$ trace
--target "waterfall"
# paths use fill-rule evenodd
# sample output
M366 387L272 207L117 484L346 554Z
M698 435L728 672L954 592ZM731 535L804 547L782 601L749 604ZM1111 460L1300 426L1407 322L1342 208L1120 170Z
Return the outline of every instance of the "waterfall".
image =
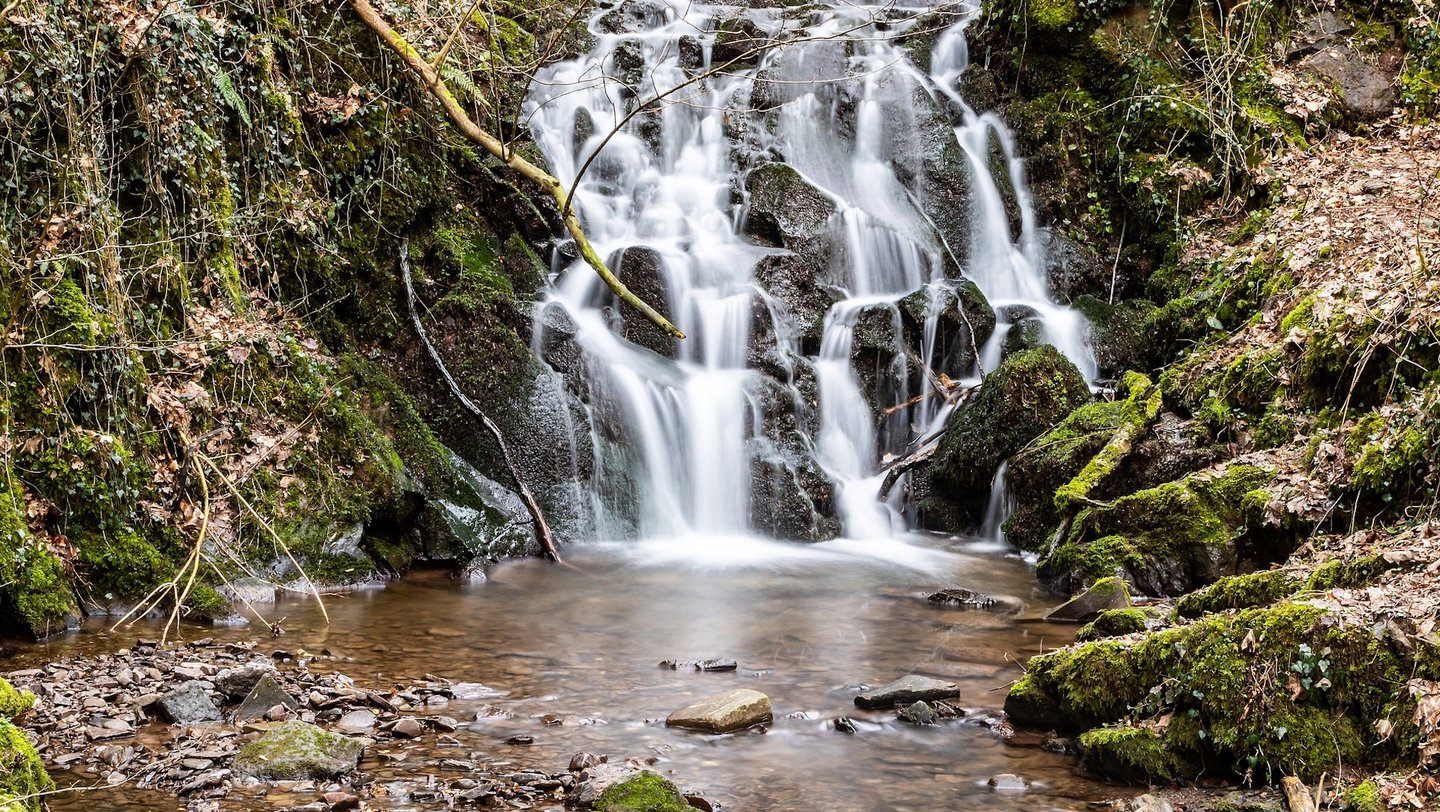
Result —
M749 10L672 0L629 0L591 16L592 51L538 72L525 109L537 144L556 176L569 185L598 149L573 198L591 240L624 281L690 335L684 342L663 337L618 304L581 261L561 259L536 319L536 348L558 324L583 355L583 371L569 381L589 404L601 526L644 537L773 535L817 539L837 517L845 537L882 538L905 528L897 507L877 499L884 473L880 464L944 421L948 406L932 392L939 376L973 380L999 363L1005 331L1028 318L1092 380L1096 371L1081 316L1050 301L1022 164L1002 120L970 109L955 86L967 63L964 34L977 9L967 5L935 43L930 75L915 68L898 40L934 21L917 9L840 4L827 8ZM972 280L997 309L1000 326L981 348L953 326L959 283ZM752 62L691 82L691 78L717 62L722 28L785 39ZM660 104L625 121L641 99L684 85ZM778 192L755 179L788 184ZM993 176L997 153L1005 176Z

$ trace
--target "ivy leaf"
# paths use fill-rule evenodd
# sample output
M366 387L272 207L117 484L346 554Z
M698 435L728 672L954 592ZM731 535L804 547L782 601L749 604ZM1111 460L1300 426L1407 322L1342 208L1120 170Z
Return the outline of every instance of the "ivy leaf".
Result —
M1224 330L1224 325L1219 319L1212 315L1212 316L1207 317L1206 323L1214 330Z

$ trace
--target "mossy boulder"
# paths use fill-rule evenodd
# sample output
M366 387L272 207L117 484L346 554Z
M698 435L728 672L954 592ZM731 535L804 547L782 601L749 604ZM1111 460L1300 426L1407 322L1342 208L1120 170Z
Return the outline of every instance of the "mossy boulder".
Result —
M1217 471L1200 472L1179 480L1127 494L1107 503L1096 502L1078 511L1055 549L1039 562L1037 573L1059 590L1068 592L1098 579L1117 575L1126 579L1143 595L1179 595L1235 572L1242 555L1238 541L1252 541L1252 530L1260 527L1262 510L1269 497L1262 487L1273 480L1274 473L1260 467L1236 464Z
M916 473L913 486L923 524L934 529L956 531L976 525L997 466L1092 398L1087 383L1074 365L1050 345L1018 353L1005 361L998 370L987 376L973 400L951 417L934 457Z
M653 771L644 770L613 784L603 790L593 804L593 809L599 812L688 812L690 806L674 784Z
M23 732L7 718L0 716L0 808L8 812L22 810L26 812L38 812L42 807L39 795L54 789L54 782L46 771L38 754Z
M1155 339L1148 326L1157 308L1154 303L1141 299L1130 299L1114 304L1087 294L1075 298L1071 305L1083 314L1090 323L1090 339L1101 375L1118 375L1127 370L1141 370L1149 366L1155 350Z
M1105 446L1121 422L1123 403L1118 401L1102 401L1082 405L1052 429L1013 455L1007 470L1007 482L1016 507L1003 526L1006 540L1023 550L1042 551L1062 521L1054 503L1055 492L1079 473L1090 459Z
M22 691L15 689L6 679L0 678L0 716L13 720L18 718L34 706L36 699L35 695L28 690Z
M1122 636L1145 631L1162 619L1160 613L1154 610L1138 607L1104 610L1094 620L1077 630L1076 640L1082 642L1101 639L1108 637Z
M241 773L268 780L325 780L349 773L355 769L364 750L364 744L359 740L332 733L305 722L289 721L269 730L260 738L246 745L236 757L233 768Z
M1275 606L1207 617L1200 621L1131 638L1084 643L1031 659L1025 677L1012 688L1005 707L1016 723L1082 731L1087 765L1109 776L1126 780L1177 780L1193 778L1200 770L1251 774L1262 781L1293 774L1311 781L1337 764L1385 766L1397 758L1412 758L1403 742L1414 740L1412 712L1404 697L1406 679L1434 671L1437 652L1428 642L1404 649L1376 638L1367 625L1345 623L1322 607L1303 603L1280 603ZM1394 735L1374 733L1379 720L1386 720Z

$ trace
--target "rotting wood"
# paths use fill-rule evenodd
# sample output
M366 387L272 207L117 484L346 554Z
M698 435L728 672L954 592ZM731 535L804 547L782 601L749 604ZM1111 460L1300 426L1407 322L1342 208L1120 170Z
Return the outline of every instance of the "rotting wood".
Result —
M519 494L534 523L536 536L543 548L546 556L557 563L561 563L556 541L539 505L514 462L501 430L463 391L450 373L438 350L431 341L420 317L408 257L408 240L402 240L399 249L399 263L405 289L409 314L415 330L451 392L458 402L480 422L495 441L504 463L516 485Z
M585 262L597 273L617 298L633 307L667 334L682 340L686 335L662 315L627 288L609 269L590 243L572 206L564 184L548 172L525 159L503 142L476 124L433 66L397 32L393 29L367 0L351 0L351 4L362 21L377 34L382 42L401 57L416 75L424 89L439 101L451 121L463 135L503 162L507 167L544 189L557 203L565 226Z

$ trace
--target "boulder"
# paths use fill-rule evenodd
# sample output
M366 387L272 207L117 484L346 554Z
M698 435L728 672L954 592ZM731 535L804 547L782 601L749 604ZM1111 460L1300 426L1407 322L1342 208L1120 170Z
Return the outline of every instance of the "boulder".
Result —
M1008 326L1001 347L1001 356L1002 360L1025 351L1037 348L1046 344L1044 321L1038 317L1028 317Z
M267 780L328 780L348 773L356 769L365 745L359 740L328 732L305 722L289 721L272 728L259 739L245 746L235 758L234 769L240 773Z
M879 709L893 707L897 705L909 705L918 701L928 701L958 699L960 694L959 687L953 683L917 675L907 675L881 688L869 691L856 696L854 701L857 707L864 709Z
M1300 64L1314 74L1331 83L1337 92L1343 110L1347 118L1356 121L1369 121L1389 115L1397 103L1398 97L1395 87L1396 73L1366 61L1363 55L1347 44L1329 46L1303 59Z
M594 800L591 808L599 812L690 812L690 805L674 784L653 771L642 770L610 783Z
M672 713L666 718L666 725L712 733L727 733L772 721L773 715L770 700L765 694L750 689L739 689L705 698Z
M1108 299L1112 278L1112 269L1103 265L1089 248L1063 234L1047 229L1040 229L1037 235L1045 261L1044 269L1049 285L1049 289L1056 300L1063 303L1073 303L1077 296L1087 295Z
M1043 346L1010 356L997 370L986 377L974 399L951 415L935 455L916 468L912 480L912 497L918 506L921 523L931 529L957 533L979 525L997 466L1092 398L1082 373L1053 347Z
M930 285L907 296L899 303L905 319L907 338L912 346L921 346L926 321L932 314L936 318L932 367L933 371L957 379L968 375L974 367L980 349L988 340L996 327L996 314L981 290L969 279L958 279L939 285Z
M238 708L235 717L237 723L265 717L271 709L280 706L292 710L299 708L301 704L279 684L272 674L266 673L260 677Z
M1140 299L1126 300L1113 305L1098 297L1086 294L1075 297L1072 306L1083 315L1090 324L1090 341L1101 376L1114 377L1127 370L1143 369L1151 366L1155 346L1151 318L1158 309L1154 303Z
M632 246L618 252L610 258L609 264L618 279L634 294L668 319L674 319L667 280L667 273L663 258L653 249L642 246ZM668 358L677 357L676 341L648 319L628 306L621 306L620 312L625 323L620 334L632 343Z
M780 163L763 163L748 174L744 184L750 202L745 226L747 234L771 245L797 251L812 247L817 238L822 235L829 220L837 211L834 199L804 179L794 168Z
M711 64L715 66L731 64L733 68L753 66L759 58L761 51L769 45L769 36L754 20L741 11L719 21L716 28L711 53Z
M374 731L378 718L374 712L366 709L356 709L344 714L335 724L336 729L348 734L365 734Z
M197 680L191 680L166 693L157 701L156 706L163 718L172 723L179 724L190 724L199 722L220 721L222 717L219 710L211 699L207 687L208 683Z

